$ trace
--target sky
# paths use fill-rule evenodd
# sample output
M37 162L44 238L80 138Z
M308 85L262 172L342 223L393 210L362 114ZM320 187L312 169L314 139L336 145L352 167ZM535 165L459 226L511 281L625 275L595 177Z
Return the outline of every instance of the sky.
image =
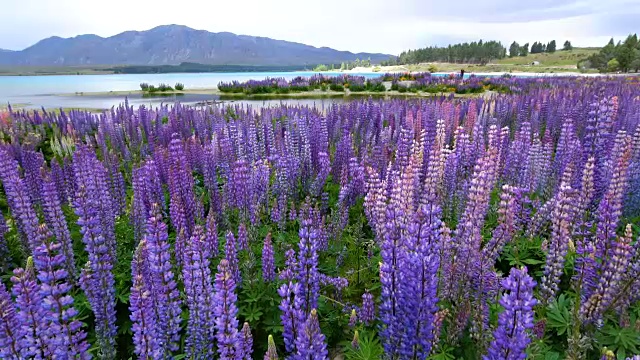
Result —
M514 40L520 43L556 40L560 46L567 39L575 46L603 46L610 38L623 39L627 34L640 31L637 20L640 16L640 0L458 0L454 1L432 0L324 0L320 1L292 0L234 0L230 1L208 0L114 0L102 1L72 0L0 0L2 13L0 24L0 49L21 50L48 36L71 37L84 34L95 34L105 37L129 30L146 30L159 25L178 24L214 32L226 31L238 34L261 36L356 52L374 52L397 54L407 49L477 40L499 40L507 47Z

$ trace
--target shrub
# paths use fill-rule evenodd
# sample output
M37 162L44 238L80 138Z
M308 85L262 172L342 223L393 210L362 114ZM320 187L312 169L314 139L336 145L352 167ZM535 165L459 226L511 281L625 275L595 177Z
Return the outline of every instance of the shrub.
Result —
M343 92L344 90L344 86L340 84L330 84L329 88L333 91Z
M174 88L176 88L174 89L180 91L184 90L184 84L177 82L179 83L176 83Z
M171 91L173 90L173 88L166 84L162 83L158 85L158 89L160 92Z
M438 71L438 68L434 65L430 65L428 68L428 70L430 73L434 73Z
M149 88L149 84L147 83L140 83L140 87L142 91L147 91Z
M149 85L147 89L148 92L151 93L158 92L156 91L160 90L153 85Z

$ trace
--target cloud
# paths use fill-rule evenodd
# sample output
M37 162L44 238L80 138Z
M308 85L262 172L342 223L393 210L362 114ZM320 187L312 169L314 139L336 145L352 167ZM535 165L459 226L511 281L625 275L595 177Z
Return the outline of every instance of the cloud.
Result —
M313 3L296 0L244 0L224 1L202 0L183 0L179 2L163 0L113 0L98 3L82 0L51 1L47 0L20 0L3 3L3 20L0 24L0 48L21 49L52 35L67 37L90 33L108 37L127 30L145 30L161 24L183 24L194 28L217 32L224 31L250 35L263 36L344 50L392 53L398 53L406 49L480 39L501 41L506 45L515 40L521 43L537 41L570 40L577 46L601 46L611 37L621 38L636 30L635 19L640 18L640 3L636 0L523 0L460 0L456 1L416 0L325 0Z

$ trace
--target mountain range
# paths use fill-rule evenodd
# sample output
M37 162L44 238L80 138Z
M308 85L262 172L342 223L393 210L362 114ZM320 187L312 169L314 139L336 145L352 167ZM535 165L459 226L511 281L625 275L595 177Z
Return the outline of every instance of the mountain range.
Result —
M389 59L390 55L375 53L355 53L323 47L318 48L304 44L268 38L234 34L227 32L214 33L202 30L197 30L181 25L163 25L144 31L128 31L106 38L91 34L69 38L49 37L21 51L0 50L0 65L17 66L84 66L107 65L173 65L187 62L216 65L308 65L337 63L369 58L374 63Z

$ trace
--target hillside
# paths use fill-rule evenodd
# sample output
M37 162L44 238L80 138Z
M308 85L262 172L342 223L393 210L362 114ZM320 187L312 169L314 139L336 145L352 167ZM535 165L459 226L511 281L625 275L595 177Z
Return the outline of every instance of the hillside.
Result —
M186 62L216 65L308 65L323 63L335 63L370 58L372 62L378 62L389 58L388 54L354 53L324 47L318 48L303 44L261 37L238 35L226 32L214 33L178 25L164 25L145 31L129 31L105 38L95 35L82 35L71 38L51 37L40 41L34 45L21 51L0 52L0 65L11 66L76 66L99 65L175 65Z
M559 50L553 53L543 53L529 54L526 56L507 57L503 59L493 61L493 63L505 65L528 65L535 61L540 62L539 66L554 67L577 66L578 61L585 59L591 55L598 52L599 48L574 48L573 50L567 51L563 51Z

